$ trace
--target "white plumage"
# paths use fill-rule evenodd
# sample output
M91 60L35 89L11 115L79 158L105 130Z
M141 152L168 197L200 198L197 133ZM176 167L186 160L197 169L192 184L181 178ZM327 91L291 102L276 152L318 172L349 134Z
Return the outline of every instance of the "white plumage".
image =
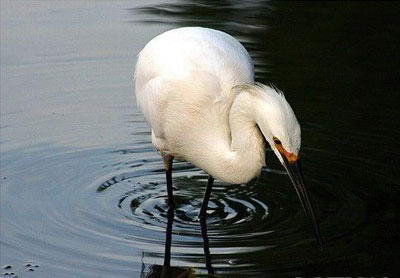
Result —
M261 129L269 143L274 147L272 136L280 139L285 149L297 155L300 145L300 129L293 112L281 93L270 87L254 84L254 75L253 62L245 49L236 39L225 33L215 30L197 27L186 27L168 31L152 39L140 53L136 67L136 100L152 130L152 142L158 150L188 161L220 180L232 183L245 183L259 174L265 160L265 148L262 136L257 126Z

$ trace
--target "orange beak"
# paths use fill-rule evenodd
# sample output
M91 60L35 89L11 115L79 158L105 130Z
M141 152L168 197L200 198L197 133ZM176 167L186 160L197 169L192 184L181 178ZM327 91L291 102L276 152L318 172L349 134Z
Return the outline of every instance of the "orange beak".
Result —
M276 147L283 157L285 157L288 162L291 163L295 163L299 158L298 156L293 153L291 153L285 150L281 144L275 144Z

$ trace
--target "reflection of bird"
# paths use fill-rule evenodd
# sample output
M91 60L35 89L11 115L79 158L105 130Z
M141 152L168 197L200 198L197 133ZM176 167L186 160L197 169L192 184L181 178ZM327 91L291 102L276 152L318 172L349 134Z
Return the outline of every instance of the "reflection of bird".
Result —
M299 162L299 153L301 141L300 126L291 107L286 100L282 92L275 88L254 82L254 70L252 61L244 47L236 40L228 34L215 30L197 27L186 27L168 31L151 40L140 53L136 67L135 78L136 99L139 106L151 128L152 143L161 152L166 170L169 205L173 206L172 163L174 157L188 161L207 172L210 176L200 214L204 219L214 177L226 182L237 184L247 182L259 174L265 161L265 141L269 143L272 149L289 174L305 211L312 220L315 232L320 243L319 230L301 173Z
M152 278L156 277L165 278L176 277L185 278L192 278L196 277L196 276L192 268L172 267L170 263L171 259L171 250L172 228L174 217L174 210L172 206L170 206L167 212L167 225L165 243L164 261L163 266L155 265L150 265L148 273L144 276L145 271L146 267L144 264L142 258L142 266L141 277ZM206 220L205 218L201 218L200 225L201 223L201 233L203 240L203 247L205 258L205 262L207 270L210 275L214 274L214 270L211 264L211 257L210 253L207 233Z

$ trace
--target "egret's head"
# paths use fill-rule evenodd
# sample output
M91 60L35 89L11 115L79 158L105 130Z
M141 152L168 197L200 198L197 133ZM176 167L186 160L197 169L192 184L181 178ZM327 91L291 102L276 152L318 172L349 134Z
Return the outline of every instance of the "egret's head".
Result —
M304 210L313 224L316 237L322 247L322 241L319 232L319 227L316 221L314 210L308 196L307 189L304 182L300 166L299 155L301 140L301 135L300 126L292 109L281 91L276 88L260 84L249 85L244 89L253 96L255 120L265 139L267 141L287 172L295 188Z
M301 135L300 126L292 109L282 92L276 88L257 83L256 84L240 86L241 92L246 91L251 97L252 104L251 107L254 107L254 111L251 111L255 120L265 139L269 144L281 163L284 164L285 160L294 161L298 159L301 142Z
M275 88L263 85L256 85L263 91L258 95L260 99L257 104L257 118L256 120L266 140L270 145L272 149L282 164L284 164L286 160L292 162L298 160L301 143L301 133L300 126L294 113L291 107L285 98L284 94L279 90Z

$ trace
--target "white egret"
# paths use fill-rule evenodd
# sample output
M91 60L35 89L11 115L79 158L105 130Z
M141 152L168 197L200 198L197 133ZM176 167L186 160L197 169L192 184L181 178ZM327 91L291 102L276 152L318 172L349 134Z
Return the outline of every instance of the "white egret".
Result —
M245 48L233 37L223 32L211 29L198 27L185 27L171 30L159 35L150 41L139 54L135 72L135 89L137 103L150 127L152 143L162 156L166 172L168 199L169 205L173 207L172 164L174 158L189 161L209 174L208 183L200 212L200 217L205 217L214 177L226 182L236 184L246 183L258 175L265 164L265 142L268 142L274 152L288 173L306 213L312 221L317 239L321 243L318 224L315 218L314 211L308 196L299 165L299 153L301 141L300 126L292 109L281 91L273 87L255 83L253 62Z

